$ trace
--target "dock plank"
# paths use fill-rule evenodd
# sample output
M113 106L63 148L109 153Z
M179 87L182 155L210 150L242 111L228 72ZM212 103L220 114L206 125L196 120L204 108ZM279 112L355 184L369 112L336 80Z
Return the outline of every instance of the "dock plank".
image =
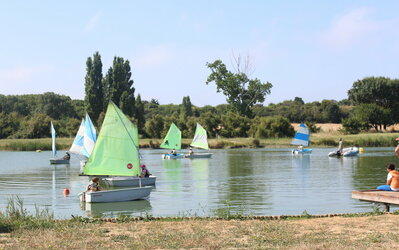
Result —
M367 201L378 202L376 203L392 204L399 205L399 192L388 191L374 190L355 190L353 191L352 192L352 198Z

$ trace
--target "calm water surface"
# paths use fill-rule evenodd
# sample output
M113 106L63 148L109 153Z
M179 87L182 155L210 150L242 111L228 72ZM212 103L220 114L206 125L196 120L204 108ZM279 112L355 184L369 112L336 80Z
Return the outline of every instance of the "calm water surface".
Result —
M398 160L393 153L393 148L366 148L364 153L356 157L340 158L330 158L326 155L334 149L316 148L311 155L292 155L289 149L243 149L213 150L213 159L195 159L161 160L161 150L141 150L143 161L153 174L157 176L157 184L147 200L100 204L80 204L78 195L85 187L89 179L78 175L79 171L79 160L73 155L70 165L58 165L54 166L49 164L50 152L0 152L0 209L4 211L9 199L14 195L18 195L23 199L25 207L33 213L35 205L41 208L47 207L58 218L69 218L73 215L88 216L103 216L110 217L124 215L180 216L185 215L210 216L215 215L215 211L228 207L231 211L245 214L262 215L300 214L305 211L310 214L361 212L372 211L373 207L372 203L362 202L351 198L351 191L355 189L369 189L381 184L385 184L386 176L385 165L392 162L399 166ZM67 197L63 197L63 190L67 186L72 193Z

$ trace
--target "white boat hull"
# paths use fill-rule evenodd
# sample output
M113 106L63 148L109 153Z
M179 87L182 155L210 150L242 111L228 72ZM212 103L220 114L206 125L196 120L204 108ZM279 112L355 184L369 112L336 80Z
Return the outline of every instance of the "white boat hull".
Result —
M187 154L183 157L192 159L201 158L211 158L213 154L211 153L196 153L194 154L190 154L192 155Z
M51 158L50 160L50 164L69 164L70 162L70 160L60 159Z
M359 152L359 148L357 147L351 147L349 148L345 148L343 149L343 153L340 155L338 155L337 151L333 151L329 153L330 158L331 157L335 157L346 156L346 157L351 156L357 156Z
M175 155L173 154L164 154L162 155L162 159L179 159L184 158L184 154L180 153Z
M312 149L301 149L303 150L297 149L293 149L292 152L294 154L307 154L312 153Z
M96 203L105 202L116 202L129 201L134 200L143 199L149 196L153 187L138 187L136 188L116 189L112 190L108 190L93 192L84 192L79 196L82 202Z
M120 187L125 187L144 186L155 185L156 180L156 176L153 176L141 178L137 176L113 176L115 177L110 177L102 178L102 180L105 184L109 186Z

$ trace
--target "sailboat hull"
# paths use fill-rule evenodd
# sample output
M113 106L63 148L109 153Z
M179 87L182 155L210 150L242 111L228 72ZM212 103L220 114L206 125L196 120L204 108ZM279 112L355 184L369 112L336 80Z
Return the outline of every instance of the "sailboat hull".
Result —
M299 149L293 149L292 152L294 154L307 154L312 153L312 149L301 149L303 150Z
M211 158L213 154L211 153L196 153L194 154L190 154L192 155L187 154L183 157L192 159L201 158Z
M70 162L70 160L60 159L51 158L50 160L50 164L69 164Z
M173 154L164 154L162 155L162 159L179 159L184 158L185 155L181 153L175 155Z
M113 202L118 202L136 200L143 199L149 196L153 187L139 187L137 188L131 188L121 189L107 190L95 192L83 192L80 197L82 202L94 203Z
M156 180L156 176L153 176L141 178L137 176L117 176L113 177L110 177L104 178L101 180L109 186L120 187L127 187L155 185Z

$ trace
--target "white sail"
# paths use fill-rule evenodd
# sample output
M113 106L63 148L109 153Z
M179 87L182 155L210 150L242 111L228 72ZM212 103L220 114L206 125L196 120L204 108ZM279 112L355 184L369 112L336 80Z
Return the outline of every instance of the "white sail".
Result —
M76 154L81 154L82 148L83 150L84 134L84 124L85 120L83 118L82 121L75 138L71 147L69 151L70 152Z
M53 156L55 157L57 153L56 148L56 134L52 121L51 122L51 127L52 143L52 148Z
M86 117L84 125L84 132L83 145L83 149L81 150L82 154L83 155L89 158L94 148L94 146L96 142L96 130L88 114L86 114Z

